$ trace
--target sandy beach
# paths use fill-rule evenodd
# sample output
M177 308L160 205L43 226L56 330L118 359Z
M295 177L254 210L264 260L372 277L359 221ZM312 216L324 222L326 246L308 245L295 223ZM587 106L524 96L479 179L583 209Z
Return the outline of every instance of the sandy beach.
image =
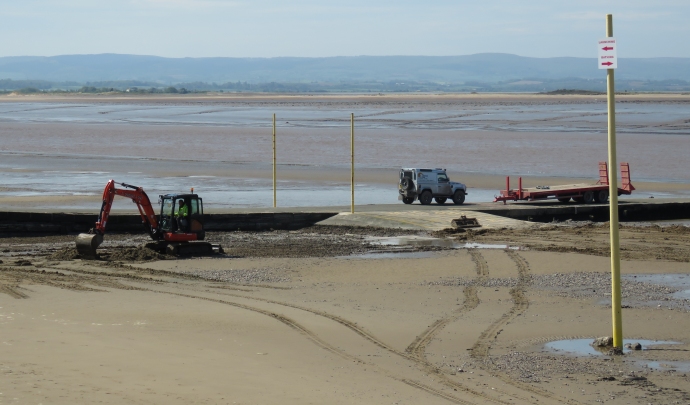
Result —
M90 262L72 259L72 237L4 238L0 279L0 320L2 327L0 398L7 403L143 402L148 403L418 403L617 404L686 403L690 398L687 388L690 369L688 297L677 293L688 286L690 233L687 227L623 229L624 342L643 342L643 350L613 358L588 346L595 337L611 335L608 277L609 260L599 248L606 241L607 229L597 225L547 227L528 238L503 231L443 236L487 244L503 243L520 249L453 249L410 247L396 253L375 243L376 238L407 235L410 231L320 227L295 232L233 233L210 236L225 245L227 257L160 261L153 255L145 258L130 247L145 241L144 236L110 235L102 261ZM675 277L673 285L663 284L663 277ZM593 354L564 352L568 349L589 351Z

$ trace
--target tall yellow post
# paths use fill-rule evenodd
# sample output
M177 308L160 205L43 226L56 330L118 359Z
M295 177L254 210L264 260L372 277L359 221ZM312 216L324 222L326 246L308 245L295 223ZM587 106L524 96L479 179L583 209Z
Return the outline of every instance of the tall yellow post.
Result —
M351 113L351 213L355 213L355 192L354 171L354 115L355 114Z
M274 112L273 117L273 173L273 207L275 208L277 207L276 188L276 115Z
M612 297L612 312L614 348L622 350L623 344L621 298L620 265L619 238L618 197L618 180L617 175L618 169L616 151L615 101L614 78L614 69L607 69L607 94L608 116L608 150L609 172L610 218L611 271ZM607 13L606 20L606 37L613 37L613 30L612 15Z

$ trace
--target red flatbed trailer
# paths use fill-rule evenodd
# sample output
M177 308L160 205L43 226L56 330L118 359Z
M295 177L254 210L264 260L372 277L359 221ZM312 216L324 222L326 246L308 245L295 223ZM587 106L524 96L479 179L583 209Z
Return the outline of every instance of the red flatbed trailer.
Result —
M606 162L599 162L599 181L595 184L580 184L549 186L538 186L534 188L522 188L522 177L519 178L519 183L517 191L510 189L510 178L506 177L506 190L500 190L500 195L494 198L494 202L502 201L505 205L507 201L516 201L523 200L530 201L552 199L556 199L562 203L567 203L572 199L577 202L582 203L606 203L609 196L608 170ZM621 171L621 185L618 189L618 196L625 194L629 196L635 188L631 183L629 164L625 162L620 163Z

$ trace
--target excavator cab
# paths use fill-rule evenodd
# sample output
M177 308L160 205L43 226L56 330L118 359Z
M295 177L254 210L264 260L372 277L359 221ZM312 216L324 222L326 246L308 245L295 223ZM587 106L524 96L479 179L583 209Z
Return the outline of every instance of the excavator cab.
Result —
M197 240L203 240L205 235L203 225L203 200L195 194L168 194L158 196L161 205L160 220L160 228L163 233L183 233L187 234L192 233L197 235ZM186 229L180 229L176 216L180 206L180 201L184 201L187 207L188 215Z

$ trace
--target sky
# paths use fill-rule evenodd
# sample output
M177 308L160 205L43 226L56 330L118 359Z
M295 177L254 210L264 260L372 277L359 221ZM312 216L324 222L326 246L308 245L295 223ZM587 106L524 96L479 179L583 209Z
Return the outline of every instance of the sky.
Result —
M372 55L418 55L441 56L483 53L507 53L533 57L596 57L596 40L605 36L605 14L612 13L619 57L690 57L690 0L365 0L253 0L0 0L0 56L43 56L109 53L152 55L168 57L318 57Z

